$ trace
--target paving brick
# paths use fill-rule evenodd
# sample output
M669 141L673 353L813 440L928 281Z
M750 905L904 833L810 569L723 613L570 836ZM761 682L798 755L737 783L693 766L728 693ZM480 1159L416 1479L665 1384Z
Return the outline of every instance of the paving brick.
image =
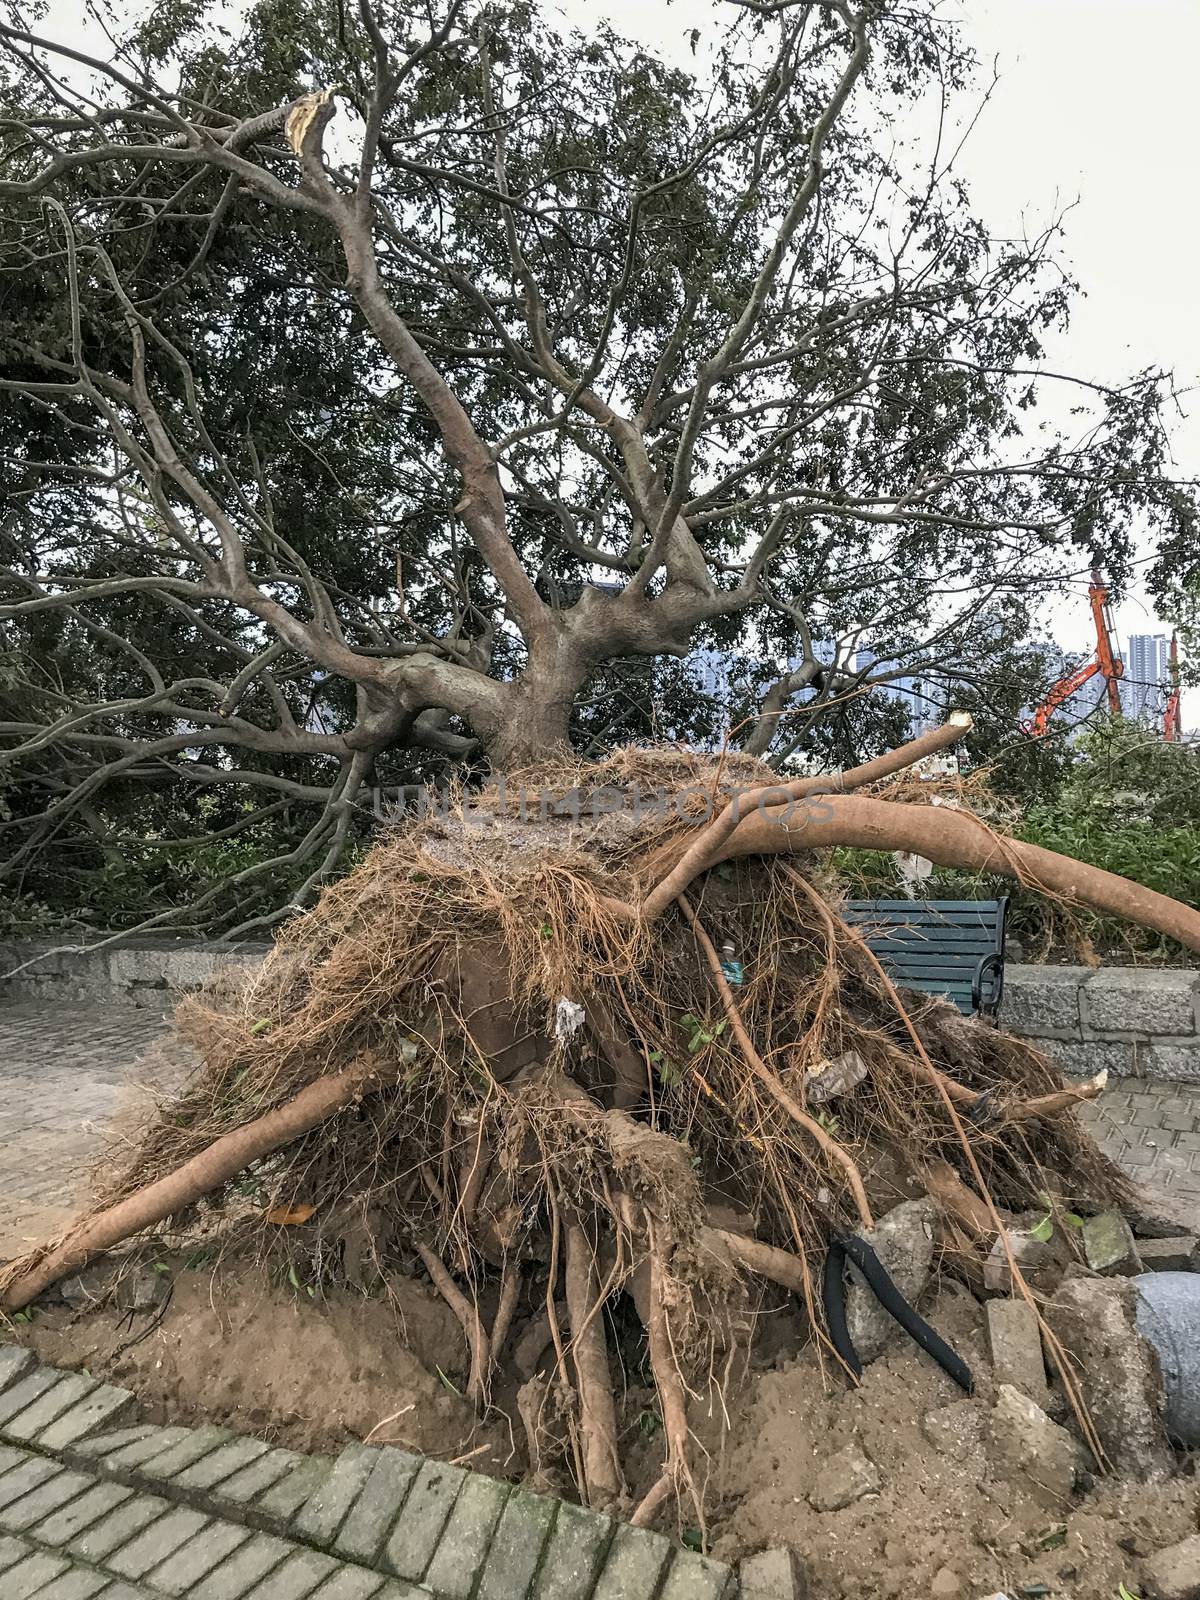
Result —
M64 1378L65 1374L48 1367L36 1367L26 1373L0 1394L0 1434L7 1435L9 1419L19 1415Z
M1175 1238L1138 1239L1138 1252L1147 1271L1191 1271L1200 1270L1200 1242L1194 1237L1183 1236Z
M165 1452L153 1455L138 1465L139 1475L158 1480L165 1484L234 1437L230 1430L214 1425L205 1425L199 1428L182 1430L184 1436Z
M30 1553L30 1547L26 1541L10 1535L0 1535L0 1574Z
M384 1545L421 1465L420 1457L392 1447L380 1449L369 1476L345 1520L333 1547L336 1554L373 1566Z
M478 1600L509 1600L526 1594L541 1561L541 1556L550 1536L560 1502L550 1497L516 1491L511 1494L504 1507L490 1547L478 1593Z
M151 1424L141 1424L90 1435L73 1442L67 1449L71 1456L96 1462L132 1445L146 1443L150 1438L161 1434L162 1430Z
M383 1569L396 1577L415 1582L423 1578L456 1499L467 1477L463 1469L435 1461L425 1461L418 1473L401 1516L388 1541L380 1560Z
M3 1590L4 1600L28 1600L53 1579L67 1570L68 1564L63 1558L46 1552L36 1551L27 1556L24 1560L9 1568L3 1579Z
M47 1517L30 1530L40 1544L52 1546L64 1545L132 1497L134 1490L116 1483L95 1483L82 1494Z
M162 1562L184 1542L206 1526L208 1519L201 1513L190 1508L177 1507L153 1522L140 1533L105 1558L104 1565L119 1576L139 1579Z
M21 1533L33 1528L35 1524L86 1492L93 1481L84 1475L68 1471L61 1471L18 1499L10 1501L0 1512L0 1526L9 1532Z
M724 1564L689 1551L677 1551L658 1600L722 1600L731 1590L733 1579L730 1568Z
M31 1454L16 1447L0 1444L0 1477L16 1466L31 1459Z
M672 1550L670 1543L665 1537L621 1523L617 1526L607 1559L594 1589L594 1600L652 1600Z
M560 1507L534 1590L534 1600L585 1600L591 1593L614 1527L611 1519L564 1502Z
M37 1591L36 1600L92 1600L110 1581L107 1575L82 1567L74 1567L64 1572L50 1583L49 1587Z
M8 1387L33 1367L35 1359L32 1353L20 1345L0 1345L0 1392Z
M296 1512L300 1510L316 1492L333 1471L333 1463L324 1458L301 1458L301 1465L254 1501L254 1509L265 1520L281 1528L288 1525Z
M279 1566L296 1549L293 1545L274 1536L260 1533L254 1535L222 1564L221 1568L199 1583L187 1600L239 1600L266 1576Z
M270 1447L264 1441L250 1437L239 1437L234 1439L205 1456L175 1476L172 1483L172 1492L184 1494L211 1490L242 1468L268 1453Z
M67 1543L67 1553L96 1564L105 1563L111 1553L127 1543L169 1510L169 1503L155 1496L139 1496L122 1505Z
M344 1566L313 1593L312 1600L374 1600L384 1588L386 1580L377 1574L367 1571L361 1567ZM415 1598L421 1591L409 1590Z
M1011 1384L1043 1410L1048 1408L1050 1398L1045 1368L1038 1316L1032 1306L1024 1300L1006 1299L990 1299L985 1306L994 1384Z
M149 1463L164 1456L186 1440L191 1430L178 1426L155 1428L97 1459L101 1469L106 1473L142 1472Z
M511 1492L511 1485L481 1474L471 1474L461 1490L424 1579L425 1585L449 1600L469 1600L483 1567L498 1521Z
M5 1437L32 1444L57 1419L98 1388L97 1380L73 1373L60 1376L60 1381L49 1388L26 1409L9 1417L4 1424Z
M134 1397L129 1391L108 1385L100 1385L46 1428L37 1441L41 1449L52 1451L63 1451L89 1435L111 1428L135 1407Z
M247 1593L246 1600L304 1600L326 1579L337 1571L338 1565L331 1557L309 1550L295 1552L279 1567Z
M250 1531L233 1523L213 1523L197 1532L156 1567L145 1574L145 1583L155 1591L170 1596L183 1596L218 1566L222 1561L250 1539Z
M295 1518L291 1530L297 1537L320 1546L330 1545L335 1539L348 1513L371 1475L379 1454L377 1449L360 1445L349 1445L339 1456L332 1472L319 1486Z
M245 1466L214 1488L213 1497L217 1503L239 1511L305 1462L306 1458L294 1452L281 1449L273 1449Z
M24 1463L0 1477L0 1511L46 1481L63 1471L57 1463L38 1457L30 1457Z

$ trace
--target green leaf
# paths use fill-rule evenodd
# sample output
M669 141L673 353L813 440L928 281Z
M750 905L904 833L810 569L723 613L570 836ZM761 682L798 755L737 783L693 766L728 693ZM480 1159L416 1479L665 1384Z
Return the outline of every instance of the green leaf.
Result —
M261 1034L270 1028L271 1023L269 1018L263 1017L256 1020L250 1030L251 1035L257 1035Z
M457 1396L461 1396L461 1392L458 1388L439 1366L435 1366L435 1370L440 1380L446 1389Z
M1118 1600L1141 1600L1141 1597L1135 1594L1127 1588L1122 1581L1119 1586L1118 1596Z
M1053 1224L1050 1216L1045 1216L1032 1226L1030 1232L1032 1237L1039 1242L1047 1243L1053 1236Z
M1039 1547L1044 1550L1050 1550L1062 1547L1066 1543L1067 1529L1065 1524L1060 1524L1051 1528L1043 1535L1038 1540Z
M683 1530L681 1534L681 1542L685 1548L695 1552L701 1552L703 1548L703 1539L699 1528L689 1527Z
M1078 1215L1072 1212L1064 1213L1064 1221L1069 1225L1077 1229L1082 1229L1084 1226L1084 1219Z
M301 1283L299 1279L295 1265L291 1264L288 1269L287 1280L292 1287L298 1292L301 1290Z

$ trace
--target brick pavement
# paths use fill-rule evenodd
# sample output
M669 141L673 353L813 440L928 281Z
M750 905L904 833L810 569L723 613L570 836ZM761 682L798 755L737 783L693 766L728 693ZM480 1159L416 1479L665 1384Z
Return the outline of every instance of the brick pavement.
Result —
M188 1057L178 1044L167 1044L165 1020L159 1012L77 1005L53 1007L33 1002L0 1005L0 1259L16 1254L67 1219L116 1117L136 1103L137 1086L164 1087L183 1075Z
M21 1346L0 1344L0 1596L8 1600L468 1600L726 1600L736 1584L730 1567L674 1546L666 1537L459 1467L422 1459L390 1446L349 1445L336 1460L298 1455L213 1426L191 1429L137 1423L135 1397L123 1390L41 1365Z
M352 1445L335 1464L302 1458L223 1431L128 1427L132 1398L81 1375L4 1372L23 1352L0 1345L0 1596L8 1600L160 1600L167 1595L214 1600L409 1600L417 1596L587 1595L617 1593L719 1597L728 1581L725 1569L697 1564L654 1534L629 1547L632 1530L439 1463ZM130 1083L164 1087L186 1071L187 1057L176 1045L160 1053L165 1020L154 1012L31 1003L0 1005L0 1260L67 1215L88 1167L102 1149L111 1121L129 1103ZM1141 1180L1200 1201L1200 1088L1128 1077L1084 1113L1105 1148ZM646 1588L618 1587L627 1564L653 1569Z

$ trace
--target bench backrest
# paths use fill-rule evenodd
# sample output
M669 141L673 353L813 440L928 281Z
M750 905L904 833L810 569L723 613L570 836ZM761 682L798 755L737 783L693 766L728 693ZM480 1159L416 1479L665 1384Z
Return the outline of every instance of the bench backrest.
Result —
M849 901L840 909L844 920L856 927L897 986L947 996L967 1016L982 1010L993 1014L999 1003L1003 985L1004 932L1008 898L974 901L929 901L907 900Z

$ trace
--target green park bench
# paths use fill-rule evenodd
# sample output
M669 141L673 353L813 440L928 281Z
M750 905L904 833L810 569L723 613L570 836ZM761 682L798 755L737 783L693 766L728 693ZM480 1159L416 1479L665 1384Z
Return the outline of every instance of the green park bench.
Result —
M974 901L856 900L847 902L841 909L842 918L860 933L896 986L949 998L964 1015L995 1015L1003 992L1005 924L1009 898Z

